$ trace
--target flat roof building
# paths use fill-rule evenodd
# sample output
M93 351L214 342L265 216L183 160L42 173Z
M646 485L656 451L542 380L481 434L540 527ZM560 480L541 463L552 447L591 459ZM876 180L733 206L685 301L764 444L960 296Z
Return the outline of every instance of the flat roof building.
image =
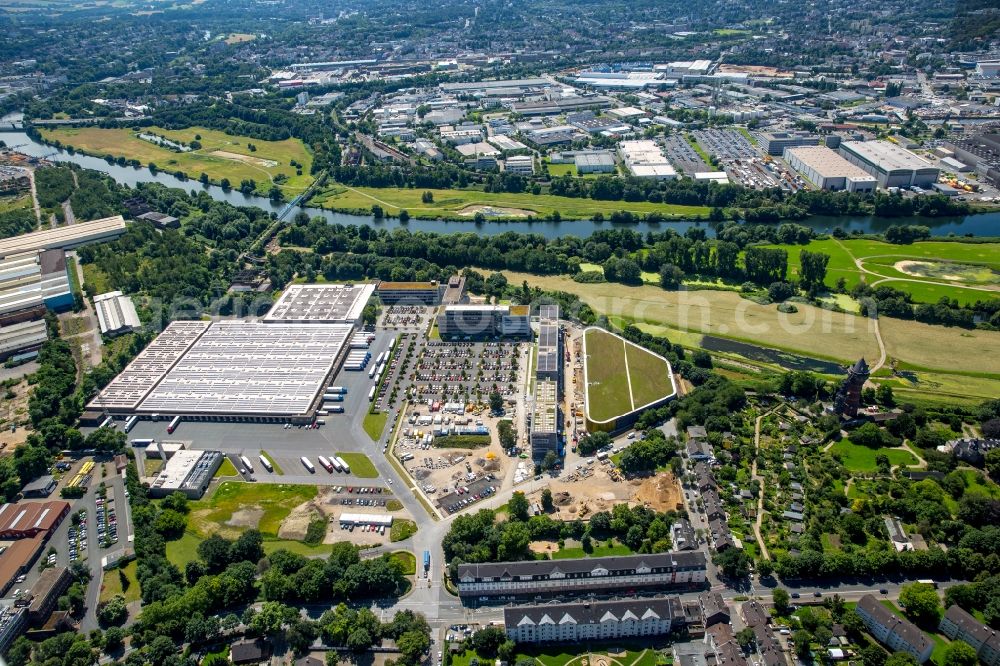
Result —
M607 152L592 152L588 153L580 153L574 156L574 161L576 168L578 174L599 173L614 173L616 170L616 163L613 155Z
M27 627L27 612L26 608L6 607L0 608L0 651L5 652L16 639L23 634Z
M126 226L123 217L121 215L50 229L33 232L10 238L0 239L0 259L14 255L51 249L70 249L93 243L112 240L120 236L125 232Z
M48 338L47 327L44 319L37 319L32 321L24 321L13 323L8 325L0 326L0 361L5 360L13 356L27 352L38 350Z
M376 294L384 305L435 305L440 302L442 288L437 281L417 282L404 282L382 281L377 285Z
M701 551L682 552L586 558L575 560L544 560L467 564L458 565L458 586L460 598L474 600L483 598L502 599L515 599L519 597L556 596L603 593L650 588L660 590L669 587L698 587L706 582L707 556Z
M72 577L66 567L56 566L44 570L31 588L32 599L28 607L29 620L33 625L38 626L44 623L55 608L58 599L69 586L72 581Z
M791 167L819 189L834 191L844 190L850 192L870 192L876 189L877 181L870 173L846 160L833 150L824 146L804 146L784 149L784 158Z
M56 487L57 483L55 479L52 475L44 475L35 480L28 483L23 487L21 492L23 497L28 498L44 498L50 496Z
M522 175L534 175L534 160L532 156L528 155L509 156L504 162L504 168L507 173Z
M371 283L361 283L353 285L339 284L290 284L261 321L272 323L344 323L355 324L361 320L363 311L375 289L375 285Z
M72 307L75 302L70 286L64 252L60 250L43 250L8 256L0 259L0 314L6 314L43 306L51 310L60 311Z
M538 379L536 383L532 404L530 434L530 440L532 460L536 463L541 463L550 451L558 455L559 451L559 419L558 390L556 382L549 379Z
M527 337L531 334L530 321L530 306L513 305L460 304L458 305L446 305L438 316L437 321L439 333L442 338L451 338L466 337L471 338L494 337Z
M152 498L162 498L178 491L193 499L201 498L210 484L215 473L221 465L224 458L222 452L212 451L179 450L171 456L150 485L149 493Z
M839 152L846 160L876 177L879 187L910 187L915 186L928 187L937 181L940 170L929 162L909 151L889 141L877 140L875 141L845 141L840 144Z
M766 153L773 156L781 156L787 148L806 146L814 146L819 144L819 138L817 135L797 132L770 132L761 135L761 145Z
M98 295L93 298L101 334L112 336L129 332L142 326L131 298L118 291L113 291Z
M618 149L623 162L633 175L640 178L648 178L660 180L669 180L677 177L677 172L667 159L660 147L653 140L636 140L634 141L624 141L619 144Z

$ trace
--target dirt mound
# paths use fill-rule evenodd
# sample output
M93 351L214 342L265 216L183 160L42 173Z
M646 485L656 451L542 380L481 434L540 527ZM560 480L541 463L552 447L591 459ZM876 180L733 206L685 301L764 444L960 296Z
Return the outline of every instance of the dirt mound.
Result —
M572 496L567 492L558 492L553 495L553 503L557 506L566 506L570 504L572 500Z
M260 520L264 514L264 510L257 507L247 507L234 512L229 520L225 524L229 526L250 528L258 526Z
M642 481L635 495L635 500L657 511L675 511L682 502L681 490L678 482L670 472L663 472Z
M480 205L468 205L456 212L463 217L472 217L479 213L483 213L486 217L491 218L513 217L520 218L528 217L536 214L534 211L523 209L508 207Z

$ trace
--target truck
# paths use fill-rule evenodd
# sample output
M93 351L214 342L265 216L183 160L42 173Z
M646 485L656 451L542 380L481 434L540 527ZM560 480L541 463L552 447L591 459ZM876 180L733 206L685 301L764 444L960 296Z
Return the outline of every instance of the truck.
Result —
M318 459L319 464L330 473L333 473L334 469L334 465L327 458L323 456L319 456Z
M330 461L331 465L335 468L338 473L343 473L344 471L343 467L340 464L336 457L331 456Z
M124 432L128 433L131 429L135 426L139 419L139 415L133 415L128 418L124 427Z
M344 413L344 407L340 405L336 405L329 407L326 411L332 414L337 413Z
M373 401L376 393L376 386L372 386L370 389L368 396L368 399L370 402Z
M344 394L332 394L328 393L324 395L323 400L327 402L344 402Z
M143 438L139 439L135 439L131 440L131 445L136 448L141 447L147 447L153 444L155 440L148 438Z
M315 467L307 457L303 456L300 457L300 461L307 470L311 473L315 473Z
M350 468L347 462L340 456L336 456L334 459L343 469L345 473L350 474L351 472Z
M242 455L238 458L246 471L252 473L254 470L253 466L249 458L244 455Z
M101 428L113 428L115 426L113 417L109 416L105 418L100 427Z
M340 386L332 386L327 389L325 393L334 393L345 394L348 392L346 387Z
M181 421L182 416L178 415L173 418L169 424L167 428L168 434L172 434L176 429Z
M262 453L258 458L263 468L272 473L274 472L273 466L266 456L265 457Z
M429 571L430 567L430 553L428 549L423 552L423 558L424 570L425 572Z

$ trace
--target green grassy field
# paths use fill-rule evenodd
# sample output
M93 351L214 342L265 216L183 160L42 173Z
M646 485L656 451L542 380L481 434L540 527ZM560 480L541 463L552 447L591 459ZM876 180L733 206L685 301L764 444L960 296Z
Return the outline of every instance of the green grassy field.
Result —
M376 413L369 413L365 415L363 422L363 427L365 431L373 441L378 441L381 437L385 429L388 418L388 414L384 412L378 412Z
M607 217L614 212L624 210L639 214L658 212L665 216L688 219L706 217L709 211L708 207L617 201L604 201L547 195L534 195L526 193L488 193L476 190L429 190L433 196L433 203L422 203L423 189L349 187L335 184L322 190L310 200L310 204L328 209L350 211L369 211L374 204L379 204L388 215L396 215L405 208L412 217L423 218L471 219L479 208L485 206L500 210L499 217L520 218L548 216L557 211L563 219L588 219L599 211Z
M870 284L883 284L910 293L917 302L936 302L943 296L966 303L1000 297L1000 243L969 243L938 241L922 241L907 245L896 245L868 239L848 239L841 241L832 239L815 240L804 246L792 245L771 246L784 248L789 254L789 276L797 277L799 269L799 254L802 249L814 252L821 252L830 256L826 282L832 288L840 277L844 278L849 289L863 280ZM896 268L896 263L905 261L929 261L932 265L925 276L915 270L902 271ZM998 289L994 292L968 288L962 286L975 287L993 286ZM858 268L854 259L860 260L867 273ZM946 280L945 275L963 278L959 280ZM958 264L950 271L949 263ZM933 282L948 283L940 285Z
M116 569L104 572L102 582L99 599L100 603L106 601L117 595L122 595L127 604L141 599L141 592L137 577L137 562L134 560L121 569ZM126 589L122 584L120 571L124 572L128 585Z
M892 466L911 466L919 464L917 458L908 451L901 449L873 449L855 444L849 440L845 439L833 444L829 453L841 456L846 470L853 472L872 472L876 470L876 455L883 454L887 456Z
M17 195L12 195L0 196L0 213L4 213L17 210L29 210L33 208L33 204L30 194L21 194Z
M350 466L351 474L360 478L377 478L379 474L371 460L364 453L348 452L338 452L336 455L341 457Z
M227 177L235 189L243 179L252 179L257 182L259 192L265 193L279 175L288 179L279 185L290 198L305 191L312 182L310 172L312 157L301 140L265 141L242 136L232 136L219 131L196 127L180 130L168 130L156 127L143 128L142 132L165 137L188 145L199 135L202 148L188 152L175 152L138 137L138 132L129 128L109 129L93 127L42 129L41 134L46 141L59 141L65 146L73 146L76 150L101 157L108 155L138 160L145 166L154 162L160 170L171 172L183 171L192 179L196 179L204 172L214 184ZM302 175L297 175L293 160L302 165ZM250 151L248 144L254 144L256 151Z
M605 421L656 401L673 392L665 361L649 352L618 337L599 329L591 329L586 332L587 357L586 366L589 417L596 421Z
M549 174L553 177L560 177L565 175L576 176L578 175L575 163L563 164L556 164L548 163L547 165Z
M396 542L404 540L410 537L417 532L417 527L414 521L406 519L397 519L393 521L390 531L390 542Z
M82 264L84 279L84 283L91 286L96 294L104 293L113 290L108 276L104 273L94 264L89 263L87 264Z
M188 531L205 537L215 532L228 538L235 538L252 524L266 536L276 537L281 523L294 508L316 497L318 491L316 486L231 482L223 482L209 498L189 503L190 509Z
M623 544L615 543L610 546L596 542L590 553L585 552L582 547L565 547L551 554L553 560L566 559L577 559L591 557L619 556L632 554L632 550Z
M223 458L223 461L219 468L214 475L215 478L224 477L235 477L239 476L235 467L228 458Z
M513 285L527 281L529 285L576 295L600 314L696 334L710 334L843 363L852 362L862 356L869 359L879 359L879 349L869 320L855 315L833 312L804 304L797 304L798 312L786 315L778 312L774 305L759 305L743 298L736 292L711 290L667 291L649 285L633 287L609 283L582 284L562 276L541 276L505 270L505 275ZM880 328L888 356L905 369L937 371L954 377L965 374L1000 381L1000 366L984 363L984 359L1000 358L1000 333L981 330L966 330L929 325L907 320L881 318Z

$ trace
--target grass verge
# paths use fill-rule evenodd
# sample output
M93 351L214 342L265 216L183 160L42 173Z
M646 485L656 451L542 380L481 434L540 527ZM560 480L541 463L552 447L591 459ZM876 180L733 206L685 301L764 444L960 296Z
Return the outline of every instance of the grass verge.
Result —
M395 542L402 541L414 535L417 531L417 527L414 521L406 519L399 519L394 520L390 531L390 541Z
M348 452L338 452L336 455L344 459L350 467L352 474L360 478L377 478L379 475L377 470L369 458L364 453Z

